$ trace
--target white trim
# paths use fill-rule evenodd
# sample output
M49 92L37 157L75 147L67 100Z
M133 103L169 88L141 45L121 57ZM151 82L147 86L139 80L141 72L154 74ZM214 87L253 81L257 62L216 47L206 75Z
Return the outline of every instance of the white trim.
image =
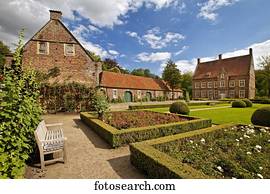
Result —
M226 81L222 80L220 82L220 86L221 88L225 88L225 82ZM224 84L222 84L223 82Z
M229 83L229 87L233 88L234 86L235 88L235 80L230 80ZM232 85L232 83L233 83L233 84Z
M245 90L239 90L239 98L245 98L246 97L245 92ZM241 92L245 93L243 94L245 95L241 95Z
M239 87L245 87L246 86L245 81L246 80L239 80ZM241 83L241 82L243 82L242 86Z
M68 43L64 43L64 55L67 56L75 56L75 44L71 43L66 44ZM72 45L73 47L73 53L71 54L67 54L66 52L66 48L68 45Z
M112 91L112 95L113 99L117 99L118 97L118 90L117 89L113 89Z
M195 82L195 89L201 88L200 87L200 82Z
M37 41L37 54L40 55L49 55L49 42L43 41ZM40 43L45 43L46 45L46 51L47 49L46 53L40 53Z
M201 88L206 88L207 86L207 82L201 82Z
M141 99L142 95L142 94L141 90L137 90L137 98L140 99Z
M213 88L213 82L211 81L212 82L208 82L207 85L208 88ZM210 83L210 87L209 85Z

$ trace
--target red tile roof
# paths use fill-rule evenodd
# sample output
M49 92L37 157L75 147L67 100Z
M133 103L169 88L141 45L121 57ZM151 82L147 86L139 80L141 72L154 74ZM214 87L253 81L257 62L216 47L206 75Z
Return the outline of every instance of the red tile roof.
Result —
M163 80L155 79L146 77L131 75L127 74L123 74L105 71L101 72L100 85L102 87L116 88L135 89L148 90L165 91L169 91L168 87Z
M193 76L193 80L194 79L215 78L219 76L223 69L226 73L227 71L228 76L235 76L248 75L250 70L251 65L253 65L253 59L252 54L248 55L240 56L231 58L221 59L213 61L206 62L200 63L197 66L195 72Z

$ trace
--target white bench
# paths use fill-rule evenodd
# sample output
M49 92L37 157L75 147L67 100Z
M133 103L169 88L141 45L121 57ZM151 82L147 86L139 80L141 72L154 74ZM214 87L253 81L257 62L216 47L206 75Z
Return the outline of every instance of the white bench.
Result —
M62 129L62 123L49 124L45 124L44 120L39 123L39 124L37 128L34 133L35 134L35 138L39 149L40 155L41 170L42 169L44 169L46 164L52 163L57 161L66 162L66 140L67 140L64 136ZM44 157L48 154L53 154L54 157L55 153L61 153L60 157L45 161Z

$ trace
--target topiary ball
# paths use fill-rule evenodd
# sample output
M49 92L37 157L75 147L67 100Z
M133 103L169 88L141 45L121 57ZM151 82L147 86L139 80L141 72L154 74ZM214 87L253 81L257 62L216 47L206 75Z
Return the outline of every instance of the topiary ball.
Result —
M255 125L265 126L270 127L270 108L269 106L267 107L263 107L256 110L253 114L251 118L251 122Z
M170 113L174 113L179 114L188 115L190 111L189 107L188 106L185 102L177 102L173 103L170 107L170 110L169 108Z
M235 108L245 108L247 106L245 102L241 100L237 100L232 102L232 107Z
M248 99L243 99L242 102L243 100L246 104L246 107L252 107L253 105L253 103Z

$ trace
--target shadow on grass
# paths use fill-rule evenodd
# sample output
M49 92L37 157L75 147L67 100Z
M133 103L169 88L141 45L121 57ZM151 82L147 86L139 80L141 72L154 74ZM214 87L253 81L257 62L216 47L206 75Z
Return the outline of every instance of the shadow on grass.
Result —
M86 135L89 140L96 148L107 149L113 149L108 143L99 136L92 130L87 126L79 119L73 119L74 123L76 124L75 128L81 129L85 135Z
M124 156L116 158L115 158L108 160L109 163L113 169L121 178L126 179L143 179L145 178L143 174L133 166L131 165L130 160L130 155L126 155L128 156Z

